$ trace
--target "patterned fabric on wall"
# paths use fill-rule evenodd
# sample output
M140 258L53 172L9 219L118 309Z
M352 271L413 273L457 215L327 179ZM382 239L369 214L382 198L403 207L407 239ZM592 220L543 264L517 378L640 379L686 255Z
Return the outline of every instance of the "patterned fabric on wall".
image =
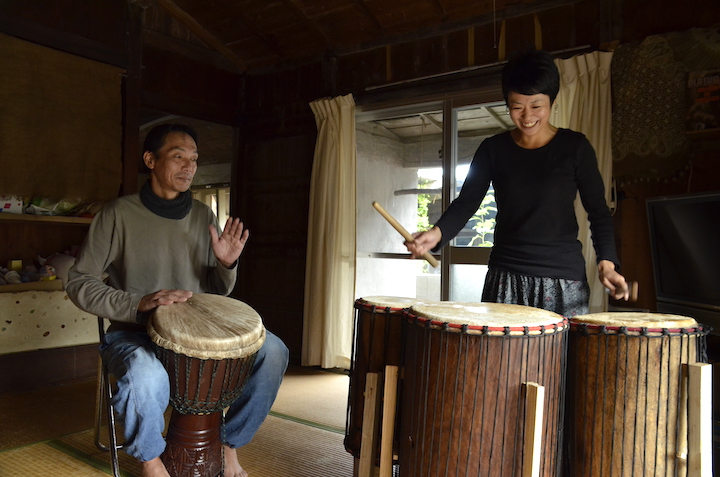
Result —
M690 159L691 147L685 132L688 106L687 80L689 72L715 69L720 68L720 34L719 30L697 28L682 32L650 36L640 43L621 45L616 49L612 64L613 98L614 107L612 133L614 176L620 180L641 179L660 179L669 177L684 169Z

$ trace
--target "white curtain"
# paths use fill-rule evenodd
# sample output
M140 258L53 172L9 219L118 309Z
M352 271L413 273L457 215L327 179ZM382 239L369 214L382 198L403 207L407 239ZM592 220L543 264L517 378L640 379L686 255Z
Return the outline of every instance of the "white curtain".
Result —
M352 94L329 99L319 99L309 104L315 116L318 133L311 178L307 257L305 284L302 365L349 369L353 328L356 244L356 169L355 106Z
M554 115L553 124L558 127L568 128L585 134L595 150L599 167L606 188L606 200L609 200L612 175L611 136L611 83L610 79L612 52L602 52L597 51L582 55L578 55L566 60L555 59L561 78L561 87L556 101L557 111ZM589 283L591 288L590 309L591 314L607 310L607 296L598 276L595 253L592 245L587 215L578 199L574 202L580 228L579 238L582 243Z

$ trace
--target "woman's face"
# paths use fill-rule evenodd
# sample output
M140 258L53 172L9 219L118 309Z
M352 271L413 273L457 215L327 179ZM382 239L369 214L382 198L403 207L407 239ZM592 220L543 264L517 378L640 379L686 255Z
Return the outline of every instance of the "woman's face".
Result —
M541 135L551 130L552 126L549 122L552 106L549 96L545 94L525 95L513 92L508 93L508 105L510 116L518 131L525 136L534 136Z

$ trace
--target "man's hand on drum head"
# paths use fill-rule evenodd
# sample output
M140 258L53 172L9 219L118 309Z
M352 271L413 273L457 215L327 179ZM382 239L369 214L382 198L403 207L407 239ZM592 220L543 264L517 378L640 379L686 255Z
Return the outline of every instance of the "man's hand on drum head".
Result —
M175 303L185 302L194 295L191 291L181 290L162 290L143 296L138 306L138 312L144 312L152 310L161 305L169 305Z
M224 267L229 268L237 261L240 256L249 237L249 230L244 228L243 222L236 218L230 217L227 221L221 236L218 237L217 231L213 225L209 225L213 251L217 259Z
M436 226L427 231L421 232L417 232L412 235L414 239L413 242L406 241L404 244L410 253L416 258L421 258L424 253L433 249L440 241L442 237L442 231Z

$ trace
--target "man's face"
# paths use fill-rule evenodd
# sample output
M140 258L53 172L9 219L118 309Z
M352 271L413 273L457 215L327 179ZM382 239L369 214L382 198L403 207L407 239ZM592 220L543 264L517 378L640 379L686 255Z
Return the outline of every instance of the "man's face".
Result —
M166 137L164 145L156 154L145 152L143 158L146 165L151 171L151 184L153 192L158 196L164 199L171 200L177 198L180 193L188 190L196 173L198 156L196 144L192 137L182 132L172 131Z

